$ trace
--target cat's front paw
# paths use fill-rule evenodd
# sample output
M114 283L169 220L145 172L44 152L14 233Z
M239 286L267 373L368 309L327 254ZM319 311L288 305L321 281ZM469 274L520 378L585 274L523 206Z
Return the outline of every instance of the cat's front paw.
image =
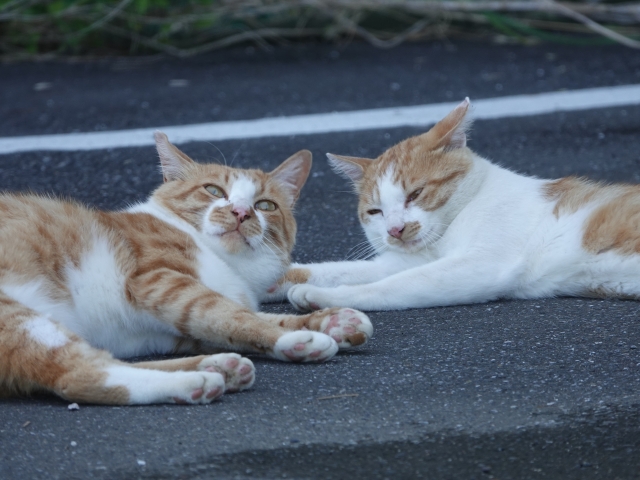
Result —
M216 372L223 375L225 382L225 392L230 393L247 389L251 387L255 380L255 371L253 363L250 360L235 353L224 353L209 356L202 360L197 367L198 371Z
M311 275L310 269L294 267L288 270L278 281L269 287L266 293L261 300L263 303L267 303L281 301L287 298L287 291L294 285L307 283Z
M373 336L373 327L367 315L359 311L347 308L341 308L328 310L330 314L325 317L320 326L320 331L332 337L337 343L340 349L344 349L365 344ZM317 312L314 315L321 313Z
M308 330L300 330L287 333L281 336L277 341L273 349L274 355L278 360L297 362L322 362L327 360L334 356L338 350L338 346L335 340L329 336L324 334Z
M326 307L326 305L320 305L316 298L315 291L320 289L317 287L310 285L302 284L304 285L293 285L289 290L287 296L289 301L294 307L300 311L305 312L322 309Z

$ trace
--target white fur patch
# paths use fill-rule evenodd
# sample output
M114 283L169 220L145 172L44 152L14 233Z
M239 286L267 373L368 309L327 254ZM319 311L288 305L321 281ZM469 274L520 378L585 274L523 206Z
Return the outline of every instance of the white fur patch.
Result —
M225 386L224 377L218 372L169 372L146 369L140 369L123 365L114 365L106 368L107 377L105 381L105 387L125 387L129 394L129 404L172 403L176 398L189 403L209 403L214 399L207 396L210 391L217 391L216 397L224 392ZM191 396L196 390L201 390L201 396L195 399Z
M78 268L69 265L66 270L67 284L73 299L75 315L60 318L60 322L86 340L93 346L109 350L115 356L121 358L144 354L170 352L175 344L174 338L180 333L173 327L157 320L148 312L133 308L124 297L125 278L115 259L111 244L106 238L96 234L92 247L84 253Z
M393 169L390 167L378 181L378 187L380 199L380 203L386 223L386 229L389 230L394 227L402 227L405 222L404 214L405 206L405 193L402 187L393 182Z
M39 279L23 283L17 284L6 284L1 286L0 290L9 297L46 317L51 317L57 320L73 315L72 310L67 304L51 299L48 294L43 280Z
M234 182L229 193L229 202L236 207L251 208L253 207L254 199L256 192L256 185L252 180L241 174Z
M69 339L58 327L53 321L45 317L37 317L25 322L24 327L28 332L31 338L41 344L51 349L61 347L68 343Z

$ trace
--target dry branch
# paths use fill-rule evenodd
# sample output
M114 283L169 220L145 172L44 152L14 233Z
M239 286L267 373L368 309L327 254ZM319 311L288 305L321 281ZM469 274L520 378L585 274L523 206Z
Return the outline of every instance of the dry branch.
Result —
M60 53L70 48L91 49L90 42L120 39L126 44L143 46L147 49L179 57L187 57L245 42L252 42L265 46L272 42L312 37L329 39L358 37L380 48L390 48L408 40L464 29L486 32L497 27L488 19L490 14L535 32L531 24L549 30L554 25L565 25L555 30L561 33L575 30L574 25L632 48L640 48L640 41L624 36L623 31L637 33L636 27L640 27L640 2L610 4L599 2L557 2L553 0L456 1L452 0L244 0L174 5L144 12L136 11L133 0L73 4L58 12L47 14L33 8L50 3L45 0L12 0L0 7L0 53L9 54L20 50L26 38L41 35L44 49L56 48ZM70 33L67 26L73 23L79 23L83 26ZM377 14L378 24L374 27L366 21ZM380 27L380 18L388 20L388 28ZM620 26L628 27L616 30Z

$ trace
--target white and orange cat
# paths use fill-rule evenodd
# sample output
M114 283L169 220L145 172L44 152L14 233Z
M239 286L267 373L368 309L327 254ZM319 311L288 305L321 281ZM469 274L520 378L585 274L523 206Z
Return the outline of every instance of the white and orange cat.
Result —
M372 260L293 265L283 280L271 289L273 298L284 297L287 291L290 302L301 310L311 310L339 305L366 310L388 310L476 303L505 298L527 299L556 296L583 296L640 298L640 185L605 185L574 177L546 180L523 176L500 167L477 155L466 146L469 102L467 98L427 133L405 140L373 160L328 154L333 168L350 179L359 195L358 215L367 237L377 254Z
M302 316L257 313L261 293L287 270L296 230L292 209L311 167L311 152L299 151L270 173L194 162L158 131L155 136L165 182L145 202L119 212L101 212L70 202L29 195L0 195L0 394L16 394L47 390L71 401L107 404L208 403L225 393L249 388L254 382L253 362L233 352L130 364L114 359L153 354L191 354L227 350L258 352L283 361L325 361L340 349L365 343L372 334L372 325L364 314L348 309L333 309Z

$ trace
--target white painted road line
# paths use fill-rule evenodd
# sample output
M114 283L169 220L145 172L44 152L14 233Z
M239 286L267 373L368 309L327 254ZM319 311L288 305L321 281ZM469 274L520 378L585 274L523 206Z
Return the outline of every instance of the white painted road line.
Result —
M402 127L432 125L458 104L458 101L449 103L306 115L240 121L220 122L114 131L10 137L0 138L0 154L30 151L74 151L146 146L153 145L153 131L163 130L173 143L180 144L195 141L214 141L298 135L305 135ZM620 86L513 96L472 101L474 119L491 119L526 116L564 111L573 111L640 104L640 85Z

